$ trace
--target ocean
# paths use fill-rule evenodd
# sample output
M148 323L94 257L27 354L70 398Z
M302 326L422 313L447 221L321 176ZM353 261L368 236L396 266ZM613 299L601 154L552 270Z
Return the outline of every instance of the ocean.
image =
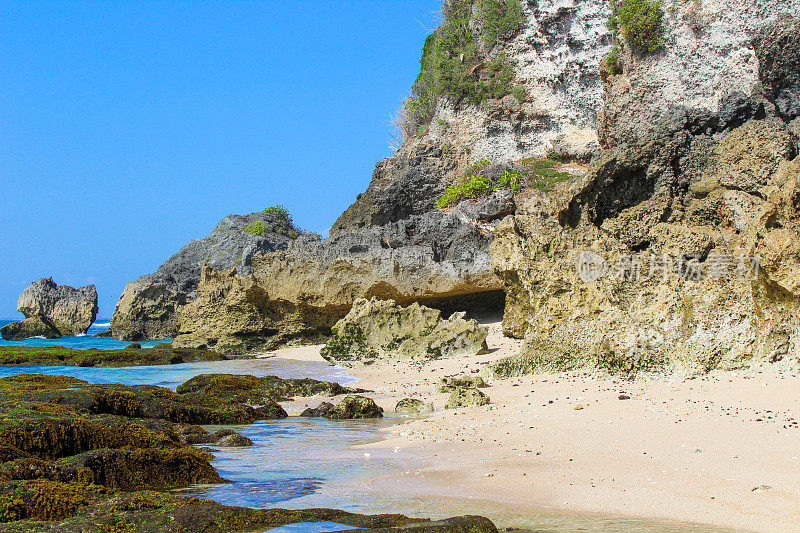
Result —
M0 346L21 346L50 347L55 346L72 348L77 349L87 349L91 348L102 349L121 349L132 343L129 341L121 341L108 337L93 337L95 335L109 330L110 319L105 319L98 319L89 329L87 333L79 336L63 337L56 339L47 339L35 337L19 341L6 341L0 337ZM151 347L157 344L171 341L169 338L164 340L146 341L139 342L144 347ZM0 320L0 327L23 318L23 317L16 319L8 319Z

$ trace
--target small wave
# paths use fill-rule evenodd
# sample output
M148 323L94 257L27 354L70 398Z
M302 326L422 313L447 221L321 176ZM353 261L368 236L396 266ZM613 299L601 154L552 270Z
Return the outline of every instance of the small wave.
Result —
M32 336L34 337L29 337L29 339L43 339L43 340L47 338L43 336Z
M77 337L84 337L88 335L87 333L83 333L75 335Z
M104 323L94 323L93 326L96 327L108 327L110 326L110 322L106 322Z

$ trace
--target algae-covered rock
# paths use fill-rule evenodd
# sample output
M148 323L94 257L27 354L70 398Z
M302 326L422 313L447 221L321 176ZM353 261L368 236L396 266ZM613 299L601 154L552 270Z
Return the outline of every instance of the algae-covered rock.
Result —
M115 492L96 485L35 480L0 483L0 520L3 532L40 533L47 531L66 533L244 533L268 530L289 524L311 522L333 522L347 525L364 532L400 533L405 530L414 533L498 533L490 519L474 516L463 516L434 521L395 514L365 515L330 509L257 509L227 506L212 501L155 491Z
M400 360L419 360L462 355L475 355L487 350L486 342L487 330L474 320L466 320L463 313L455 313L447 319L442 319L440 311L414 303L404 308L391 300L357 299L348 315L337 323L333 330L333 335L321 352L322 356L333 363L348 366L368 365L379 361Z
M330 411L325 414L326 418L339 420L346 419L379 418L383 416L383 409L376 404L373 399L358 395L349 395L333 407Z
M395 406L395 413L412 414L428 413L434 410L433 404L424 402L422 400L410 398L403 398Z
M729 133L718 146L716 159L718 180L721 186L750 193L756 193L772 179L781 161L791 159L794 149L791 135L785 123L781 119L752 120Z
M279 378L275 376L258 377L250 375L216 374L201 374L178 386L176 390L180 394L198 394L204 396L252 404L258 404L270 400L285 400L299 396L313 396L318 395L333 396L364 391L344 387L337 383L320 381L308 378Z
M315 408L308 408L303 411L299 416L308 417L321 417L325 416L333 410L334 406L331 402L322 402Z
M475 388L457 388L452 391L448 400L445 405L445 409L454 409L473 406L482 406L490 403L490 398L482 392Z
M458 388L484 388L488 386L482 377L478 376L462 375L463 376L441 378L438 390L441 393L450 392Z
M26 318L37 317L42 317L60 331L61 335L75 335L85 333L94 322L98 311L98 296L94 285L78 288L65 285L56 285L52 278L42 278L28 286L21 294L18 299L17 308Z
M14 322L7 324L0 329L0 335L3 339L13 341L18 340L22 340L33 337L43 337L49 339L59 338L63 334L47 319L40 316L33 316L20 321Z
M151 348L128 348L112 350L92 349L76 349L56 347L0 346L0 365L32 365L55 366L107 367L158 365L163 365L223 360L224 357L212 351L195 349L177 349L168 344L161 344Z

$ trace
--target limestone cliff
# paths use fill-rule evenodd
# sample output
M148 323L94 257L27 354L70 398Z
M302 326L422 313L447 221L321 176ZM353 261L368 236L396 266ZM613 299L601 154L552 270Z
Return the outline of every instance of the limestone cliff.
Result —
M155 273L143 276L127 285L117 304L111 321L110 328L115 338L126 340L161 339L174 337L178 330L178 310L196 297L196 289L201 277L201 270L204 263L221 270L235 267L241 274L246 275L252 273L252 259L255 252L285 249L298 232L280 206L262 211L244 216L230 215L224 218L207 237L191 241L162 265Z
M537 194L498 226L492 246L492 262L506 289L505 333L527 339L523 355L498 366L501 373L584 367L627 373L681 369L689 373L717 368L797 368L800 364L798 348L798 211L800 169L797 112L799 24L785 13L800 14L800 2L729 2L723 1L664 5L665 50L649 57L636 54L622 40L622 73L605 70L605 103L597 127L606 150L597 155L585 176L549 194Z

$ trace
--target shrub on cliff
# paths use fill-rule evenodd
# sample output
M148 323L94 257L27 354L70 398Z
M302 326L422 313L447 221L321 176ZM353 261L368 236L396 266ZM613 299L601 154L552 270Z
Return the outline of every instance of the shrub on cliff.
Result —
M611 0L612 14L607 24L617 38L621 33L635 51L641 53L654 53L665 49L663 18L663 12L658 0Z
M257 220L240 228L249 233L265 237L271 235L280 235L294 239L298 237L301 233L294 225L291 214L281 204L264 209L263 212L267 217L266 221Z
M408 131L413 132L421 125L429 123L435 111L438 98L445 96L457 99L467 97L478 103L490 98L501 98L509 94L524 95L524 91L516 90L513 84L514 70L504 54L488 55L500 39L510 38L520 30L524 22L520 0L476 0L449 0L445 0L442 9L444 22L434 33L428 36L423 47L419 74L413 86L411 95L403 104L401 115ZM482 35L483 50L479 39Z
M613 32L615 44L605 61L610 72L613 76L621 71L619 39L621 35L636 53L645 55L665 50L663 18L663 12L658 0L611 0L611 15L608 22L609 29Z

